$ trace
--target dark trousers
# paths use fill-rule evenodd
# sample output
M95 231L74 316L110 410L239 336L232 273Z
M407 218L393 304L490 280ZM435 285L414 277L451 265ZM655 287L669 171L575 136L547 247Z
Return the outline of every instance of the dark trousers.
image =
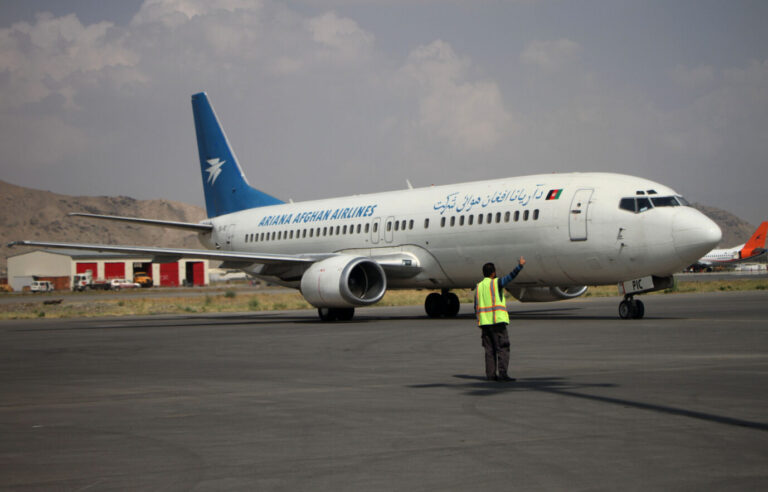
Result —
M482 332L482 344L485 350L485 363L486 375L488 379L495 379L498 371L498 376L501 377L507 376L509 361L510 344L507 330L507 326L504 322L492 325L485 325L481 326Z

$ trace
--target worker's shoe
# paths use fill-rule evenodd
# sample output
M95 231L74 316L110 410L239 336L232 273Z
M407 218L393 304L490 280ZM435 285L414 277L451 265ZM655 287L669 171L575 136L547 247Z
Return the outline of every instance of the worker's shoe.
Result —
M496 380L500 382L512 382L516 381L516 378L509 377L508 375L499 375Z

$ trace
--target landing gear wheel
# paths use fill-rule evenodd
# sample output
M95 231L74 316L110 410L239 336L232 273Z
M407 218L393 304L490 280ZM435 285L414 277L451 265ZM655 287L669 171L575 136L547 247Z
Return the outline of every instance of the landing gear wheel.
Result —
M460 309L460 302L458 296L451 292L449 292L442 295L441 297L443 301L443 312L444 316L449 317L455 317L458 313Z
M334 309L330 308L318 308L318 314L321 321L327 322L336 321L336 314Z
M348 321L352 319L354 315L354 308L318 308L318 314L320 319L325 322L340 321Z
M443 313L443 299L441 295L433 292L426 297L425 304L425 310L427 315L431 318L436 318L440 317Z
M619 305L619 316L623 319L643 319L645 310L643 302L639 300L635 300L632 296L627 296Z
M630 319L632 315L632 311L630 302L626 300L622 300L619 305L619 315L621 319Z

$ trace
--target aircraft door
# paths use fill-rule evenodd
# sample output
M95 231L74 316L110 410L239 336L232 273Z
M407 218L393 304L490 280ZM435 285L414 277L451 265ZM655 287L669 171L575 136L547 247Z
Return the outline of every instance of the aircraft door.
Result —
M590 200L594 190L592 189L578 189L573 197L569 211L569 228L571 241L586 241L588 237L587 230L587 226L588 212Z
M378 217L373 219L371 226L371 244L378 244L380 235L381 220L382 219Z

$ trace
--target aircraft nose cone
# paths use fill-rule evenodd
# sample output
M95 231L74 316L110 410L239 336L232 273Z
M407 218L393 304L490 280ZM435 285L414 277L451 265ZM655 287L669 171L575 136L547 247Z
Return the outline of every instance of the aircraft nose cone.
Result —
M699 259L714 248L720 241L722 237L722 232L717 224L697 210L685 207L675 216L672 227L672 235L675 249L682 260L686 262L692 263Z

